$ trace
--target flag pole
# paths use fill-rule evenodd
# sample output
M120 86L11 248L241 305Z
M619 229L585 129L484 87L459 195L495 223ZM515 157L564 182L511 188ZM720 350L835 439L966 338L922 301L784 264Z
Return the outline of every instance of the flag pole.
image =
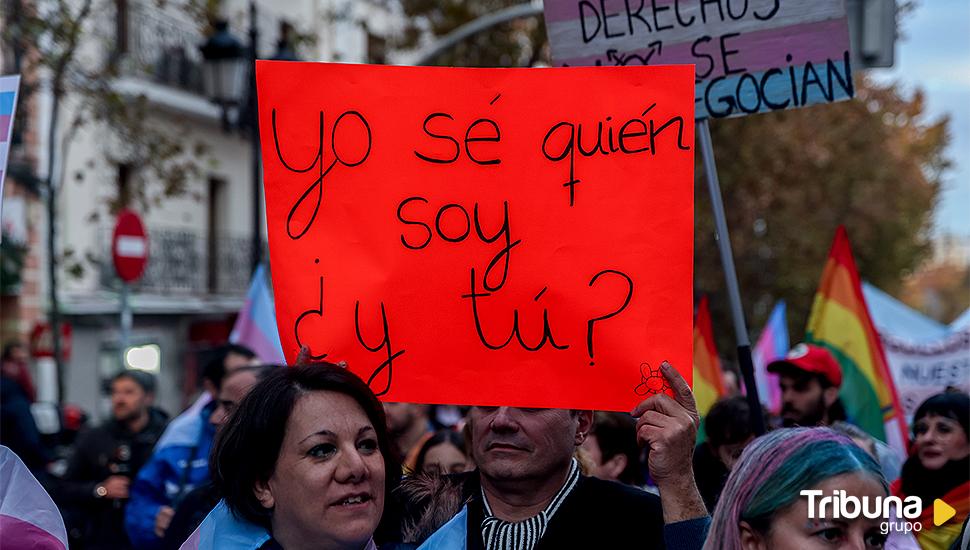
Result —
M737 354L740 368L743 378L751 414L752 430L756 436L764 434L766 430L765 420L763 415L755 381L751 348L744 315L723 204L713 150L712 141L707 117L696 121L696 132L699 140L705 175L715 221L715 233L727 287L737 345Z

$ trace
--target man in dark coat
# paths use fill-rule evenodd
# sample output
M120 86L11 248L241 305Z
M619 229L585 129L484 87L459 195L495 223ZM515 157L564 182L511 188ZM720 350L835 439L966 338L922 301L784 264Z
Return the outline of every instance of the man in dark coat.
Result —
M632 487L581 475L574 453L590 432L593 412L557 409L527 409L508 407L473 407L469 414L472 453L479 470L450 478L462 496L442 498L443 490L425 499L424 513L418 511L405 483L404 491L412 520L405 520L404 542L419 543L441 518L458 513L424 541L427 549L451 549L462 545L469 550L543 550L565 548L621 548L635 543L636 547L698 550L703 545L709 519L692 474L691 455L699 421L691 389L680 375L665 362L662 369L676 396L655 395L642 402L633 413L638 417L636 436L640 445L650 445L649 470L660 491L659 497Z
M131 547L124 529L124 513L131 481L151 455L153 447L166 426L167 417L152 405L154 399L155 381L152 375L138 370L125 370L114 377L111 382L112 418L100 426L81 433L63 480L56 493L65 510L69 532L77 546L89 549L125 549Z

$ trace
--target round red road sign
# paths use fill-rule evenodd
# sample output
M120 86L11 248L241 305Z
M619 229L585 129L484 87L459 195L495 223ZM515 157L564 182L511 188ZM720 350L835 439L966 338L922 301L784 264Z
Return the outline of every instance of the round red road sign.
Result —
M122 280L129 283L136 281L143 274L148 258L148 240L143 223L137 214L130 210L124 209L119 213L112 240L112 255L115 268L117 273Z

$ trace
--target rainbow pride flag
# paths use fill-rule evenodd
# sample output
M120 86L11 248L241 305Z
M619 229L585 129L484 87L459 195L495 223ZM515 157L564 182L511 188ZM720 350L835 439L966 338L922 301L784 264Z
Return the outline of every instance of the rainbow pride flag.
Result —
M767 372L767 365L776 359L785 357L790 347L786 315L786 304L784 300L780 300L776 304L752 351L752 357L754 366L756 383L760 400L772 413L779 413L781 405L781 391L777 374Z
M713 404L726 393L723 381L721 363L714 343L710 312L707 296L703 296L700 301L694 322L693 341L693 389L698 411L701 416L705 416Z
M843 383L840 394L850 421L895 449L905 452L907 437L905 420L880 340L874 327L863 295L860 278L851 250L846 230L839 226L814 301L807 326L806 341L826 347L839 362L843 371Z

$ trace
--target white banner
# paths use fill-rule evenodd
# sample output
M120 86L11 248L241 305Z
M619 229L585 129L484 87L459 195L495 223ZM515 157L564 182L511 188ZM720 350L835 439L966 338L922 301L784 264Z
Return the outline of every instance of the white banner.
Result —
M901 403L908 423L912 422L913 413L926 398L944 391L948 386L970 393L970 328L954 332L938 340L925 343L913 343L900 338L885 334L880 335Z

